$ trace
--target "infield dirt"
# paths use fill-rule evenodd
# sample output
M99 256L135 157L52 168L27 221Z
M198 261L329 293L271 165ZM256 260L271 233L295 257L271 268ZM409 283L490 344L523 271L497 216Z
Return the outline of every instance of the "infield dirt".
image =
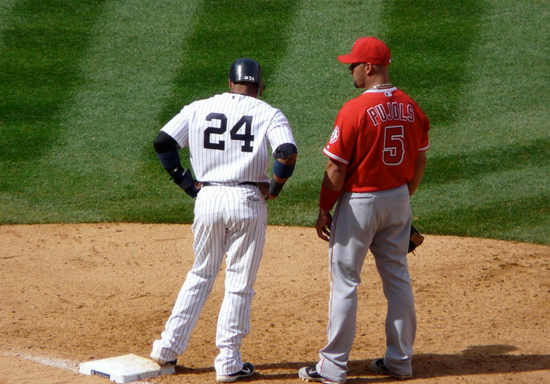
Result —
M193 259L191 226L187 225L85 224L81 225L0 225L0 383L109 383L106 379L78 374L78 365L83 362L128 354L148 357L152 343L160 334ZM428 235L416 254L409 255L409 264L416 297L418 328L413 366L415 383L550 383L550 247L501 241ZM242 349L243 357L255 364L258 373L246 382L272 384L298 382L297 370L316 361L318 351L326 341L328 287L327 244L318 238L313 228L269 227L264 255L257 282L252 315L252 333L246 338ZM368 371L368 363L384 354L385 300L371 254L366 260L359 291L359 319L356 339L351 357L348 383L381 383L395 381ZM217 352L214 342L217 314L222 300L224 271L222 270L194 331L188 350L179 357L176 374L141 381L149 383L195 383L216 382L212 364Z

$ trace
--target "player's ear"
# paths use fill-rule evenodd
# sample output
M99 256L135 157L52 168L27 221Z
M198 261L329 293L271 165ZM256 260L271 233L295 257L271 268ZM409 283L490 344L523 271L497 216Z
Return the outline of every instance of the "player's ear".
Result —
M372 74L372 73L375 69L373 65L370 63L365 63L364 68L365 74L368 75Z

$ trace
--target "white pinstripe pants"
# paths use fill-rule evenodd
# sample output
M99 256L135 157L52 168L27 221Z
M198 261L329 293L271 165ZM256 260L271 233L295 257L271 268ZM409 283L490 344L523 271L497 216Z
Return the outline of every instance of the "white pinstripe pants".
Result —
M243 339L250 331L250 316L251 304L254 294L253 286L263 253L267 223L267 204L258 187L249 185L236 186L206 186L199 192L195 205L195 220L193 225L195 261L192 269L188 274L179 294L171 315L159 340L154 342L152 354L168 361L175 359L186 350L192 331L198 320L201 311L211 291L225 255L226 261L225 294L218 318L216 344L220 351L215 361L216 375L227 375L240 371L244 365L240 355L240 349Z

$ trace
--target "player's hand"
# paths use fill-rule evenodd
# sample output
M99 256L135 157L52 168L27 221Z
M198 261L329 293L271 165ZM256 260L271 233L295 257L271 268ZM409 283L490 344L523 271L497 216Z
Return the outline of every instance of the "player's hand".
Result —
M257 184L265 199L268 200L272 200L276 198L278 196L274 196L269 193L269 183L265 182L266 183L259 183Z
M330 212L325 210L319 209L319 212L316 224L316 228L318 237L325 241L329 241L330 233L330 229L332 222L332 216Z
M193 181L192 185L191 185L186 189L184 190L186 194L188 194L191 198L195 199L200 191L200 188L201 190L203 184L197 181Z

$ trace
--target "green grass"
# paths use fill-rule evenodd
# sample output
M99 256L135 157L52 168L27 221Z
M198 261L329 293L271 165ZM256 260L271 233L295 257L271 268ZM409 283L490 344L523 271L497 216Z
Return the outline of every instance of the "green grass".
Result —
M84 83L76 65L89 43L90 30L102 9L102 1L87 1L75 2L64 6L64 1L23 1L16 4L11 12L11 16L2 31L2 54L0 58L0 91L2 98L0 105L1 124L0 129L0 160L16 166L15 162L37 159L54 144L62 129L55 120L55 116L71 97L72 90L77 86Z
M478 33L463 65L464 81L456 85L460 96L454 121L434 126L431 134L433 147L422 190L415 199L415 214L419 219L418 223L421 228L432 233L464 235L550 244L550 184L549 179L550 161L548 111L542 106L548 104L549 79L547 59L549 51L548 42L550 36L546 22L550 10L539 2L519 3L485 2L478 21ZM516 70L516 64L523 70Z
M388 42L394 59L390 71L394 83L414 97L431 119L431 144L425 178L412 203L416 224L425 233L482 237L550 244L550 133L549 124L550 74L548 63L550 52L549 9L542 1L435 1L420 0L362 1L260 0L252 2L193 0L157 0L146 5L137 0L121 2L56 0L27 1L5 0L0 9L0 223L101 222L192 222L194 202L174 186L158 163L151 144L159 129L188 102L227 90L228 67L235 58L245 56L260 60L268 88L264 99L284 112L293 128L299 147L299 166L278 200L269 203L271 224L311 226L315 221L319 186L327 158L321 154L340 106L361 92L353 88L347 67L336 60L336 55L348 52L356 37L374 35Z
M456 1L403 0L389 2L384 11L384 18L387 22L386 27L385 40L392 49L393 57L391 69L392 81L406 91L414 95L430 118L431 124L437 126L447 126L458 119L462 108L461 104L464 88L468 84L470 73L463 70L464 63L469 61L475 42L479 39L483 26L481 18L485 11L483 3L477 0L466 0Z

